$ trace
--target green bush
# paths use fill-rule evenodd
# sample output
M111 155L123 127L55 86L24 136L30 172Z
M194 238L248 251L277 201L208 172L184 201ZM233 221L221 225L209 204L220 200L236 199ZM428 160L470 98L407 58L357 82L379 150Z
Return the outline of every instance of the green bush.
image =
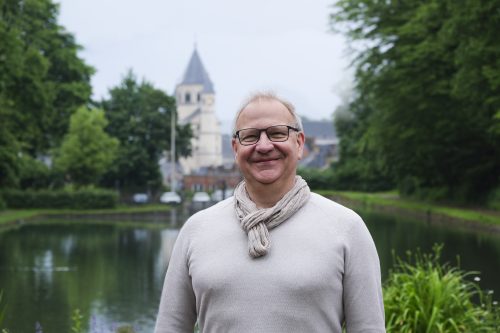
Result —
M6 208L6 204L1 195L0 196L0 211L4 210Z
M498 306L492 304L490 295L485 295L480 289L477 284L469 280L471 273L466 273L447 264L441 265L439 262L442 246L435 245L433 254L428 255L418 252L413 257L410 252L406 263L397 257L395 270L391 271L389 277L384 286L384 300L387 332L413 333L418 332L498 332L500 319ZM414 258L414 264L410 263Z
M3 295L3 291L0 290L0 327L1 327L3 320L5 312L5 309L2 304Z
M322 170L310 168L299 168L298 173L308 184L311 189L332 189L336 186L333 178L333 174L331 169Z
M34 190L7 190L3 191L2 195L6 203L8 208L20 209L33 208L55 208L60 209L64 208L77 209L88 209L111 208L115 207L118 201L118 196L115 191L100 189L82 189L78 190L42 190L38 191Z
M491 209L498 210L500 210L500 187L498 187L492 191L491 192L488 198L487 207Z

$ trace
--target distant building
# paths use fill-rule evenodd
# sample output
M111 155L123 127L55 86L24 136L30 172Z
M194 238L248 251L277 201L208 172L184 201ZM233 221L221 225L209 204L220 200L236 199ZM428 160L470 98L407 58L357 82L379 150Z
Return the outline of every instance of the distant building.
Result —
M300 161L299 166L322 169L327 168L334 161L338 161L338 149L339 139L336 134L333 121L316 121L304 119L302 121L306 138L304 153L304 158Z
M221 167L215 168L202 168L198 170L196 174L186 175L184 177L184 187L186 190L197 191L204 191L211 192L218 189L234 189L238 183L242 180L242 177L235 164L229 169Z
M231 169L235 163L235 159L234 154L232 147L232 135L228 134L223 134L222 137L222 147L223 165L225 169Z
M177 110L180 124L190 124L193 132L193 137L191 141L192 149L192 156L185 158L181 158L179 162L183 170L183 174L191 174L202 168L221 166L223 162L222 155L222 145L220 125L215 113L215 92L211 81L208 74L203 65L197 50L195 47L181 82L177 86L175 90L175 95L177 106Z

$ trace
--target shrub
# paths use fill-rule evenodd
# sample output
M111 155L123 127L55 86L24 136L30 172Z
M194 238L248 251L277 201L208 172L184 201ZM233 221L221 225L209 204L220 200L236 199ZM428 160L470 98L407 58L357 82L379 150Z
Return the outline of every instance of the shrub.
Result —
M4 320L5 313L6 307L2 304L3 296L3 292L4 291L0 290L0 328L1 328L3 320Z
M498 210L500 210L500 187L495 188L497 189L492 190L488 198L487 207L491 209Z
M112 208L116 206L119 197L115 191L100 189L82 189L80 190L42 190L38 191L32 190L7 190L3 191L3 197L8 207L21 209L32 208L58 208L85 209Z
M322 170L309 168L301 168L298 170L298 174L301 175L308 184L310 188L315 189L331 189L335 187L335 183L333 178L333 174L331 169Z
M414 256L408 252L408 262L404 262L397 257L395 269L391 271L384 287L384 300L387 332L492 332L498 332L498 325L500 317L498 307L492 304L490 295L485 295L476 284L468 279L473 272L466 273L447 264L441 265L439 262L442 246L435 245L432 254L422 254L418 251ZM475 299L479 304L474 303ZM414 264L410 263L414 259Z

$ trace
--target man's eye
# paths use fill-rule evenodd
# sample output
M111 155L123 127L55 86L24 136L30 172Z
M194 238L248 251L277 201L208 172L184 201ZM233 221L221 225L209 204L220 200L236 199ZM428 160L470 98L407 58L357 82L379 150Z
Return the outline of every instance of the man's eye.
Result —
M257 140L258 136L254 134L247 134L249 135L245 135L241 137L241 140L245 142L252 142Z
M286 132L280 131L274 131L270 133L269 134L270 138L273 139L281 139L286 138L287 134Z

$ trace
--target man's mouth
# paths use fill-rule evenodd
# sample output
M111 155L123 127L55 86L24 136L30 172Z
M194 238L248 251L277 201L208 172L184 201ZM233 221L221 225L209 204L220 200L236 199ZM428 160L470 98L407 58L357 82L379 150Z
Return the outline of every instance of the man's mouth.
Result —
M251 162L257 163L260 163L271 162L279 159L279 157L274 157L272 158L263 158L255 159Z

